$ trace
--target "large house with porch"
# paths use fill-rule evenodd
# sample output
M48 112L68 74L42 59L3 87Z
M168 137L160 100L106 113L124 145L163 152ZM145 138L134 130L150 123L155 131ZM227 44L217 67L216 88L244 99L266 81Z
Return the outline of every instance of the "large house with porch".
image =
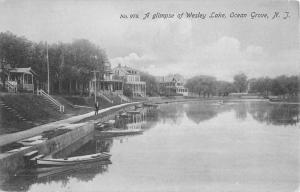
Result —
M0 86L10 92L34 92L35 89L37 84L36 82L37 80L37 73L32 70L31 67L25 68L11 68L8 64L6 67L2 67L0 70L1 78Z
M93 71L93 77L89 84L89 89L90 95L97 93L97 95L104 93L105 94L123 94L123 82L122 80L113 78L113 73L111 69L111 64L109 63L105 63L103 68Z
M125 66L121 66L121 64L118 65L118 66L113 69L114 76L117 78L122 80L124 84L124 94L128 96L135 97L146 97L146 82L140 80L140 75L138 71L132 68ZM125 92L129 91L129 95Z
M161 96L162 95L177 95L188 96L188 89L184 87L182 80L181 80L175 76L170 76L166 77L162 77L158 78L159 84L159 88Z

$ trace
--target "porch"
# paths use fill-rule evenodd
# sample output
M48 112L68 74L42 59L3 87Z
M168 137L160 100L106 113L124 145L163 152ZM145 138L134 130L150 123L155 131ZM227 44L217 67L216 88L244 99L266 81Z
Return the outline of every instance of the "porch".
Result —
M95 93L95 86L98 93L100 91L106 93L112 93L123 94L123 82L120 80L99 80L95 81L90 81L89 90L91 95Z
M6 78L4 80L5 81L5 85L3 85L3 81L1 78L1 81L1 86L6 88L9 91L17 92L19 91L34 92L35 86L34 87L34 82L36 79L37 75L30 67L28 68L14 68L8 69L4 76L2 78ZM0 71L1 72L2 72L1 68Z

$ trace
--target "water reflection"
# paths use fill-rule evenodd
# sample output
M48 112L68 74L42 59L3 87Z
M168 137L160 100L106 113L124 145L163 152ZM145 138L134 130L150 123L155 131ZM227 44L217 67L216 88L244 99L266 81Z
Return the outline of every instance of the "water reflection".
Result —
M248 105L247 112L251 114L254 119L260 122L266 122L267 124L280 125L296 125L299 121L299 105L283 104L276 104L264 103L260 102L262 103L252 103Z
M52 187L56 191L64 191L70 187L70 191L79 191L75 186L88 184L92 191L142 191L146 189L160 191L220 191L266 191L293 191L300 180L299 175L299 130L294 127L299 125L299 105L272 104L267 102L231 102L223 103L207 102L182 103L161 105L159 110L154 112L148 112L139 116L124 118L117 117L114 126L120 129L140 128L146 131L142 135L108 138L99 137L95 134L89 135L53 156L58 157L75 156L103 152L108 152L112 154L111 162L104 162L107 164L91 164L69 168L63 168L51 170L28 170L24 171L16 177L11 178L0 187L4 191L32 191L32 187L42 186L44 185Z
M220 104L212 102L206 102L208 103L202 102L204 103L189 103L184 105L186 105L185 110L187 117L197 124L198 124L203 121L211 119L215 117L220 113L227 111L231 109L231 105Z
M55 182L59 182L62 186L66 186L69 182L70 179L75 178L81 181L88 182L95 178L95 176L107 172L111 163L110 161L103 161L105 162L100 162L70 166L61 167L41 168L31 168L20 170L16 174L16 175L9 178L0 185L1 189L5 191L29 191L31 184L47 184ZM53 158L61 158L68 157L85 155L104 152L110 153L112 147L114 142L125 143L130 136L126 136L114 138L108 137L109 138L98 137L96 132L86 136L80 139L71 145L52 155ZM113 127L120 129L141 129L146 130L151 128L157 123L158 115L156 110L145 108L141 113L125 117L116 117Z
M62 184L62 186L66 186L69 182L70 179L75 178L80 181L84 181L86 182L92 180L95 176L99 174L103 174L104 172L108 171L108 165L112 163L108 161L109 162L100 162L94 163L84 164L73 166L62 167L42 168L22 170L19 171L18 175L10 177L8 181L1 185L2 190L7 191L25 191L29 190L30 186L33 184L47 184L55 182L58 182Z
M238 119L242 121L246 119L249 115L258 122L276 125L298 125L300 118L299 116L300 112L300 106L295 104L275 104L267 102L233 102L221 104L211 102L207 102L199 103L192 102L185 104L179 104L175 106L169 105L161 106L161 109L159 113L159 117L161 121L166 122L170 121L174 123L179 123L186 113L187 117L195 123L198 124L201 122L215 118L218 114L230 111L234 111L236 119ZM168 108L168 111L163 109Z
M161 106L160 107L159 113L158 115L160 119L161 120L165 122L169 121L174 124L179 123L184 113L184 105L182 104L176 105L169 104ZM165 110L165 108L168 108L168 110Z
M247 112L249 108L249 105L251 105L251 103L247 103L241 102L242 103L238 103L238 104L233 106L233 110L234 108L236 118L240 120L245 120L247 117L248 112Z

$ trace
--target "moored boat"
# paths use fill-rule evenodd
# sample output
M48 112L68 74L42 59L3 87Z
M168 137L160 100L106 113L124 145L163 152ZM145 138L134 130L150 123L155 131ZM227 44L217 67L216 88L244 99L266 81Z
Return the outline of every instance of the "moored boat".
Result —
M155 108L159 106L157 104L147 103L142 104L146 107L154 107Z
M109 130L96 132L96 136L99 137L113 137L124 136L133 135L142 134L143 132L143 130L141 129L125 129L127 130L121 129L111 129L113 130Z
M111 129L113 130L101 131L104 133L129 133L127 134L134 133L141 133L144 131L141 129Z
M84 163L96 162L97 161L108 160L111 156L110 154L104 153L98 153L94 154L81 156L77 156L73 157L56 159L52 158L44 159L37 159L37 165L40 166L61 166L74 165Z
M44 136L40 135L38 136L37 136L29 138L28 138L17 142L25 146L30 146L42 143L46 141L48 139L44 138L42 137Z

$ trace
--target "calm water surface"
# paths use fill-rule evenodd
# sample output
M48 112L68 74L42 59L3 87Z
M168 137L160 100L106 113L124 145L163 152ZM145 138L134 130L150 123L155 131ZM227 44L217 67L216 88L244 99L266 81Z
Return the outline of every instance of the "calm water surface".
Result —
M111 164L92 164L80 167L47 177L43 177L38 174L14 178L2 185L1 190L50 191L181 191L209 191L213 192L220 191L251 191L256 192L263 191L298 192L300 184L300 142L299 105L292 105L272 104L265 102L251 102L229 103L219 105L215 103L190 102L177 104L167 104L160 106L157 112L148 116L148 121L140 125L146 130L142 135L118 138L102 139L94 135L88 137L77 146L76 150L68 149L56 155L61 156L71 156L106 151L112 153Z

